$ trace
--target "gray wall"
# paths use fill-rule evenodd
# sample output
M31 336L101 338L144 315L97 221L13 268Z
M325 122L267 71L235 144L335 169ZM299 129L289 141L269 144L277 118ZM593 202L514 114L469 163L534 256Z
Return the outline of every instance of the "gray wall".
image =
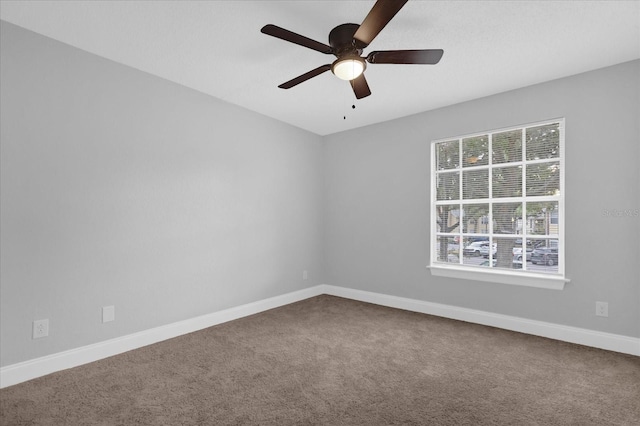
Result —
M1 278L1 357L3 366L301 289L322 282L322 138L172 83L98 57L3 22L1 26ZM50 319L50 338L31 340L31 322L43 318ZM115 305L116 322L101 324L101 306ZM302 270L309 270L309 281L302 281Z
M605 209L636 210L640 208L640 106L640 61L627 63L342 133L325 137L325 223L326 277L329 284L469 308L636 337L640 337L640 217L605 217ZM433 277L425 267L429 261L430 140L533 122L558 117L566 117L566 274L572 281L560 291ZM595 301L609 301L609 318L595 317Z
M604 217L604 209L638 209L640 188L639 93L640 61L625 64L323 138L2 22L0 70L1 167L0 328L2 366L70 349L319 284L330 284L640 337L640 293L638 285L640 258L640 219ZM432 277L426 268L429 256L429 141L445 137L564 116L567 121L567 275L572 279L563 292ZM31 340L31 321L49 317L52 335L47 339ZM100 309L107 304L116 306L116 322L101 324ZM595 300L609 301L610 318L595 317ZM310 270L309 281L302 281L302 269Z

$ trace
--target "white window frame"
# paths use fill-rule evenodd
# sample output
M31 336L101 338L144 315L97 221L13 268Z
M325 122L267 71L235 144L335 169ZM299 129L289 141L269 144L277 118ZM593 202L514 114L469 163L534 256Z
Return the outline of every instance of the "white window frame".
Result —
M566 249L564 211L565 213L565 118L557 118L548 120L504 128L438 139L431 142L431 168L430 173L431 183L430 206L430 263L427 267L434 276L516 285L559 290L564 289L564 284L570 281L565 275L565 255ZM488 135L489 171L493 167L492 160L492 139L494 134L522 129L551 124L559 123L560 138L559 143L559 155L560 175L559 179L560 195L552 197L522 197L507 199L516 201L521 200L525 202L548 201L558 201L558 219L559 228L557 236L559 248L558 253L558 273L546 273L498 268L488 268L462 264L462 232L459 232L459 253L460 263L445 263L437 260L437 237L444 234L439 232L436 223L437 212L436 208L439 204L436 199L437 186L437 158L436 147L438 143L458 140L462 149L462 140L466 138ZM518 163L524 166L530 162L524 160L526 149L526 138L522 139L523 162ZM528 234L524 231L520 236L524 241L530 237L538 237L538 235ZM462 155L460 155L460 166L456 169L447 170L447 172L455 170L465 172L462 163ZM502 234L493 234L493 224L489 221L491 239ZM484 201L506 201L500 198L493 198L490 191L489 198ZM464 205L461 187L459 196L460 202ZM526 184L526 178L523 171L523 188ZM490 190L492 181L490 177L488 184ZM462 186L462 177L459 184Z

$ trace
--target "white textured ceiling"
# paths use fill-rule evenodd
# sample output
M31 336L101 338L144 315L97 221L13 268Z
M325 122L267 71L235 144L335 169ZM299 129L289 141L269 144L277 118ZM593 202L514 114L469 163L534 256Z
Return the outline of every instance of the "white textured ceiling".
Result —
M409 1L366 50L365 54L373 50L442 48L445 52L439 65L370 65L365 72L373 95L356 101L349 85L328 72L288 90L278 89L277 85L332 60L333 56L319 53L260 33L261 26L271 23L325 43L331 28L346 22L361 23L375 1L3 1L0 5L1 19L90 52L164 78L321 135L329 134L395 118L635 59L640 58L640 1Z

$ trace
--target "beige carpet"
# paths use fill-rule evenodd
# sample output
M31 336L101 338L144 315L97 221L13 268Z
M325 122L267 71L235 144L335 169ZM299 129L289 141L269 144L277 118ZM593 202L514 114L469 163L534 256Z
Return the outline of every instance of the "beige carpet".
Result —
M320 296L177 338L0 390L1 425L455 425L640 425L640 358L476 325L328 296Z

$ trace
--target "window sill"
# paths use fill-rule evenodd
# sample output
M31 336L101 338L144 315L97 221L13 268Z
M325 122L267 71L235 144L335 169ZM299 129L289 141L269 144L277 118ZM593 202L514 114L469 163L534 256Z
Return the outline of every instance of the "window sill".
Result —
M495 269L490 271L484 270L473 270L456 266L440 265L431 265L427 267L433 276L453 278L496 283L557 290L563 290L565 284L571 280L560 276L551 276L544 274L537 274L529 273L527 274L510 272L506 270Z

